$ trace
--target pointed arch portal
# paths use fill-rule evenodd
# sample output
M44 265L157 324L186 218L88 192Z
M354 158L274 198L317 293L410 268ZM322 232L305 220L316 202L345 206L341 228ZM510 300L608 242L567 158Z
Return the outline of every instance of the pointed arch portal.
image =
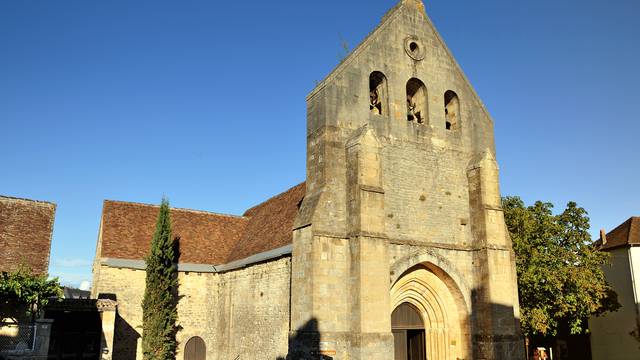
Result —
M466 315L466 307L461 295L452 280L440 269L428 263L414 266L405 272L394 284L391 289L392 321L392 327L394 338L395 360L446 360L458 358L469 358L468 320Z

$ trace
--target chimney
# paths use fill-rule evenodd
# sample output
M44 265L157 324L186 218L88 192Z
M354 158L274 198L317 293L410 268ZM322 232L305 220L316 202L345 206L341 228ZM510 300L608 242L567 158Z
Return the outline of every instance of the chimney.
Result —
M604 229L600 229L600 237L603 246L606 245L607 241L606 236L606 231Z

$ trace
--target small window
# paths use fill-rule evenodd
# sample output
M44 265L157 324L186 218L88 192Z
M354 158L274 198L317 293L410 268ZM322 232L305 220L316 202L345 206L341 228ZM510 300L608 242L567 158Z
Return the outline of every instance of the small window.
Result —
M427 92L426 87L423 82L415 78L413 78L408 81L406 86L407 114L407 121L414 121L418 123L425 123L427 118L428 111L427 106Z
M197 336L195 336L190 338L187 342L185 346L184 355L184 360L206 360L206 347L203 339Z
M370 74L369 81L369 95L370 101L369 108L371 113L378 115L388 115L387 87L387 83L385 75L381 72L375 71Z
M456 93L450 90L449 90L444 93L445 113L445 126L446 130L455 130L459 127L460 108L459 99Z

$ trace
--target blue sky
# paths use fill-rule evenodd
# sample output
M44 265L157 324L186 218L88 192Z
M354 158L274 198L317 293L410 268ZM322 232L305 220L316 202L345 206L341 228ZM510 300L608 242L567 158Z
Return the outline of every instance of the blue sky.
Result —
M165 194L174 206L235 214L305 179L305 96L341 59L343 40L353 49L396 1L165 1L66 1L4 0L0 6L0 194L52 201L58 204L52 247L50 272L71 285L89 280L103 199L156 203ZM594 235L599 228L610 229L632 215L640 215L638 123L637 103L640 98L640 3L636 0L432 1L425 3L430 16L494 118L502 191L506 195L519 195L529 202L539 199L552 202L561 209L570 199L589 210Z

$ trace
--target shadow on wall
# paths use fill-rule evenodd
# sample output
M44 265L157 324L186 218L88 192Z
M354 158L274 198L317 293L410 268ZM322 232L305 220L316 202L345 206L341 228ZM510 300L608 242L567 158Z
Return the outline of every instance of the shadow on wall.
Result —
M141 336L138 332L119 315L116 315L115 324L114 344L113 353L113 359L121 359L125 360L132 359L136 359L137 344L138 340Z
M117 313L116 316L114 326L114 332L112 356L113 359L134 360L136 359L137 345L138 340L141 336L132 326ZM100 299L107 299L117 301L117 295L113 293L102 293L97 297Z
M472 340L472 359L483 360L487 359L504 360L524 359L524 341L519 335L507 335L513 332L514 326L519 334L519 324L516 318L514 324L513 307L480 301L480 291L474 290L472 294L473 309L471 322L476 330ZM278 357L277 360L333 360L333 357L322 352L317 319L313 318L303 326L298 329L289 338L288 352L286 357Z
M135 360L137 355L138 339L140 339L142 334L140 333L118 314L116 314L113 347L113 354L112 358L115 360ZM176 236L174 239L174 251L176 263L179 263L181 253L180 246L180 236ZM179 295L179 290L177 286L171 289L176 307L179 300L185 295ZM98 298L106 298L117 301L117 294L100 294ZM183 328L176 326L174 335ZM178 272L176 272L173 279L177 281L178 276Z
M483 293L482 289L474 289L472 292L472 316L471 314L472 325L475 330L472 340L472 347L473 359L494 359L498 360L519 359L524 359L524 341L520 333L519 320L513 316L514 310L512 306L508 306L482 301ZM514 326L518 335L506 335L513 332Z
M286 358L278 357L277 360L299 360L303 359L312 360L333 360L333 357L322 354L320 346L320 334L318 330L318 323L317 319L313 318L296 330L295 334L289 337L288 353Z
M141 337L141 333L139 332L126 321L120 314L116 313L114 328L113 348L112 357L115 360L136 360L138 341ZM174 239L174 250L176 261L178 264L180 256L180 237L176 236ZM99 299L108 299L118 302L117 293L100 293L98 296ZM175 300L176 304L183 295L179 295L177 286L171 290ZM176 272L173 279L177 281L178 273ZM176 333L182 328L178 327L175 328Z

